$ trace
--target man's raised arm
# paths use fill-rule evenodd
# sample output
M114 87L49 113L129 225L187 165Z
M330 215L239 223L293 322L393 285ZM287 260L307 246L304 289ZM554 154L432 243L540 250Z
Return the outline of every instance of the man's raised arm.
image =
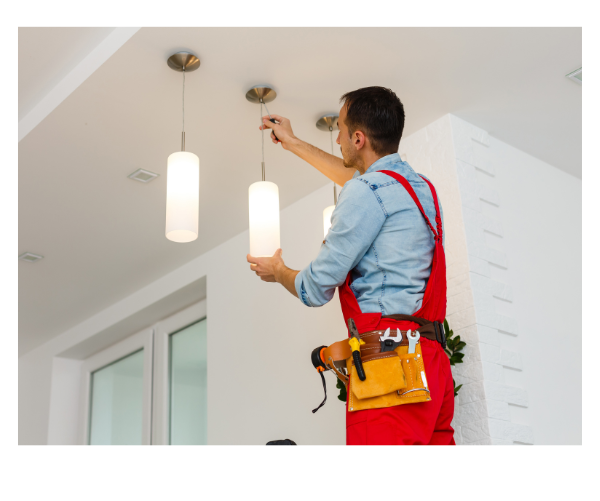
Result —
M278 140L271 134L272 141L276 144L280 142L283 148L293 153L314 167L335 183L342 186L353 177L355 169L345 167L342 159L309 144L301 140L294 135L290 122L287 118L274 114L270 116L280 123L275 124L270 121L268 116L263 117L263 125L260 129L272 129Z

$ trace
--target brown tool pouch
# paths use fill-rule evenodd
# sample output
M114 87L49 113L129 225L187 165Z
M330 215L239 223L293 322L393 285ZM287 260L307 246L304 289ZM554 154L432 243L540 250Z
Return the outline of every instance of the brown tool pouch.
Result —
M378 339L380 333L368 333L360 336L368 342L361 349L361 358L366 376L365 381L360 381L357 375L352 358L346 360L347 370L349 374L348 409L351 412L368 409L381 408L412 403L424 402L431 400L424 367L420 341L415 345L415 353L408 354L408 344L402 343L392 351L380 352ZM373 334L377 334L377 345L369 337Z
M363 382L358 377L355 365L352 361L350 372L350 376L352 391L356 398L361 399L366 399L376 397L401 390L406 387L406 380L400 358L395 351L392 351L364 357L361 357L366 378Z

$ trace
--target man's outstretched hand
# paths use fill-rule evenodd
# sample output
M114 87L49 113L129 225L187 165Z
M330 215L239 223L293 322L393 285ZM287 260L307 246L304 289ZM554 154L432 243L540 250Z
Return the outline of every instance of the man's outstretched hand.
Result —
M299 272L286 267L282 258L282 250L278 249L272 257L254 257L249 254L247 256L247 260L250 264L250 269L265 282L279 282L294 296L298 297L295 287L295 280L296 276Z
M262 130L272 129L271 138L276 145L279 141L284 149L288 150L293 140L297 139L294 134L289 119L274 114L270 116L275 119L278 123L272 123L267 115L263 117L263 125L259 128ZM275 139L273 132L278 137Z

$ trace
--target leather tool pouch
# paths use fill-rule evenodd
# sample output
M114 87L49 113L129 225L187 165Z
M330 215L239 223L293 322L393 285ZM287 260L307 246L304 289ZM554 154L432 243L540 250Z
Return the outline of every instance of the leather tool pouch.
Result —
M358 377L356 368L353 362L351 367L350 376L352 391L357 399L366 399L376 397L400 390L406 388L406 380L400 358L395 351L392 351L361 357L366 378L363 382Z
M408 345L400 345L393 351L369 354L369 350L376 351L376 344L367 342L361 351L364 370L367 377L365 381L360 381L357 374L351 357L346 360L347 368L350 378L350 389L348 393L348 410L352 412L360 410L389 407L405 404L423 402L431 400L426 378L420 342L416 344L415 353L408 355Z

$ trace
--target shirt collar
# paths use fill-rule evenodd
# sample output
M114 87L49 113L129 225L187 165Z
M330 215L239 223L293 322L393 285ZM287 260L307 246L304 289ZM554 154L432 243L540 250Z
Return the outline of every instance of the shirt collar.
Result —
M394 153L389 155L382 157L376 161L366 170L365 174L375 172L389 168L393 164L397 163L402 162L399 153ZM356 170L352 178L360 176L360 173Z

